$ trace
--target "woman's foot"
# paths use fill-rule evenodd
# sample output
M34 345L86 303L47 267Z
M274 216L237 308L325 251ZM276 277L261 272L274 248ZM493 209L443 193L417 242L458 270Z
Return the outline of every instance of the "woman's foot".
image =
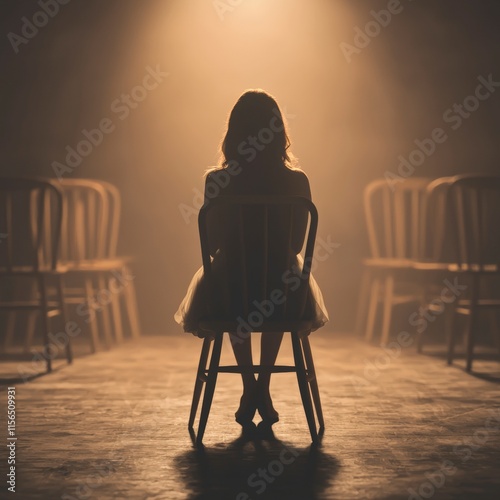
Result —
M274 408L272 402L271 396L267 387L264 391L259 392L258 397L258 401L257 408L259 413L262 418L261 424L267 426L271 426L275 423L279 421L279 414Z
M275 436L272 428L272 424L269 424L264 421L262 421L257 425L256 430L254 434L259 438L259 439L269 441L276 441L276 436Z
M255 388L251 390L245 390L240 400L240 405L238 409L235 414L235 421L244 427L255 427L255 424L253 424L253 419L257 408L256 393Z

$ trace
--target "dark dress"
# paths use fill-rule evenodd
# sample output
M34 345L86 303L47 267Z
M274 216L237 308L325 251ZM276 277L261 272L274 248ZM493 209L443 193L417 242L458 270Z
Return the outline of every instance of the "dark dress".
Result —
M232 272L239 263L230 260L242 250L235 251L234 237L237 221L229 214L215 214L207 222L212 257L212 292L209 292L203 274L203 267L196 272L188 288L186 295L174 317L177 322L183 326L184 331L198 334L198 322L204 319L216 319L220 317L246 317L241 309L241 284ZM214 171L207 176L205 188L205 199L211 199L216 192L218 196L231 195L290 195L301 196L311 199L309 183L306 175L301 170L293 170L283 166L251 165L236 175L230 174L224 169ZM289 270L302 268L302 260L299 254L302 247L307 223L307 215L297 213L294 217L291 245L275 243L267 257L269 288L265 296L251 280L247 285L251 302L257 305L269 300L269 290L282 288L284 277L287 276L290 283L296 276ZM328 315L319 286L311 274L305 309L301 313L301 319L312 320L313 330L320 328L328 321ZM257 221L253 225L250 218L244 226L250 226L245 243L245 250L251 257L248 272L249 277L258 276L262 265L257 252L252 246L262 232ZM280 232L286 231L286 215L277 208L275 213L270 214L270 230L274 237L269 243L288 240L284 237L280 237ZM291 319L290 314L299 309L292 299L292 293L286 305L274 306L272 320ZM220 189L215 189L216 186L225 185ZM256 221L255 210L252 215Z

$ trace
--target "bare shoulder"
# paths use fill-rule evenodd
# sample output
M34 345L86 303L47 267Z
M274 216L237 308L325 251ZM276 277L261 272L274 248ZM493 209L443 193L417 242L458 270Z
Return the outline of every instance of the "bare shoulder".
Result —
M302 196L311 197L309 179L305 172L299 169L295 169L293 170L289 170L289 177L293 186Z
M309 184L309 180L307 175L303 170L299 169L295 169L291 170L290 168L290 171L297 182L305 183Z
M221 179L223 179L228 176L228 175L225 168L218 168L218 167L207 171L205 176L206 180L206 184L216 183L217 185L221 184Z

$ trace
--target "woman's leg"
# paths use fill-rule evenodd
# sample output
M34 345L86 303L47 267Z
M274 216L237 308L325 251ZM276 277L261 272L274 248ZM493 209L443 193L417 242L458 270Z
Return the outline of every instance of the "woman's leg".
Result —
M248 367L253 366L253 362L251 344L251 339L250 335L246 338L238 337L235 341L231 336L231 342L232 346L238 366L246 366ZM256 380L253 373L243 373L242 376L243 386L244 392L254 389Z
M251 421L255 413L256 408L255 395L256 381L254 373L242 373L243 393L240 402L240 406L235 415L237 421L243 425ZM244 366L248 367L253 366L251 343L251 338L250 334L247 338L237 337L239 338L234 338L230 335L233 350L238 366Z
M272 401L270 393L270 384L271 372L264 372L259 375L257 383L259 395L259 412L264 420L273 421L277 421L278 415L272 404ZM262 333L261 342L261 365L265 367L271 367L275 364L282 340L284 332L268 332Z

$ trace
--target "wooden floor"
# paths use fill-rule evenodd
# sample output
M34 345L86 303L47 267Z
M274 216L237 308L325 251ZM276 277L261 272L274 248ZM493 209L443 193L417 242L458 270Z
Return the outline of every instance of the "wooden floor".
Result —
M318 332L311 337L326 417L326 431L321 448L312 450L294 374L275 375L272 388L276 407L282 419L275 426L276 441L239 439L239 426L233 421L242 385L236 375L223 374L219 378L203 451L195 451L186 428L193 382L201 341L189 334L146 338L109 351L76 359L71 367L58 362L56 372L25 384L17 383L17 496L8 495L3 481L0 497L27 499L239 499L416 499L421 498L452 499L500 498L500 407L499 362L480 360L474 368L490 376L483 378L464 373L462 360L448 368L441 357L416 355L411 347L393 355L345 336ZM280 356L284 363L292 357L287 336ZM222 357L233 362L227 344ZM5 479L6 460L2 458L1 471ZM0 419L4 435L5 410ZM2 362L2 371L10 367Z

